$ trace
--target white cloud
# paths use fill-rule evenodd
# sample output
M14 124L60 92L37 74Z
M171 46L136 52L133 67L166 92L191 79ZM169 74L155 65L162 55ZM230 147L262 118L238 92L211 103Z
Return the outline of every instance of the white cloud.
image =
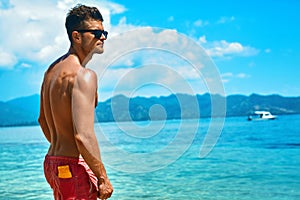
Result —
M200 37L199 40L200 44L204 44L207 43L206 36L204 35Z
M74 4L74 1L72 0L62 0L57 2L57 7L62 10L66 10L70 8L70 6Z
M200 19L199 19L193 23L194 25L194 26L198 27L202 27L207 25L210 23L208 21L204 21Z
M1 35L5 36L5 40L0 40L0 48L6 50L11 53L2 53L2 57L7 57L6 61L0 61L5 65L9 64L13 66L18 61L26 60L32 62L36 62L42 64L49 64L54 59L69 49L69 43L64 25L65 21L65 17L69 9L81 1L75 0L41 1L37 0L30 1L16 0L10 0L10 7L3 9L0 8L0 23ZM124 6L115 3L104 1L98 2L94 0L89 0L84 2L86 5L97 6L100 10L104 18L104 24L106 29L110 29L110 15L112 14L124 12L126 10Z
M222 40L220 41L207 42L204 44L203 42L202 44L205 48L209 56L216 57L224 57L231 58L231 56L253 56L258 54L259 52L260 51L250 46L243 46L241 43L237 42L228 42L224 40Z
M220 76L223 78L233 78L231 77L236 78L249 78L250 76L250 75L243 73L234 74L231 72L227 72L225 73L224 73Z
M70 8L80 2L77 0L39 1L30 2L21 0L11 0L9 9L0 10L0 26L2 33L7 38L0 41L0 48L7 50L5 57L9 58L1 63L7 63L11 65L23 60L44 64L48 63L68 50L69 43L64 25L66 14ZM87 0L85 4L99 7L104 19L104 26L109 32L109 37L117 35L123 32L138 28L138 26L134 26L127 23L126 17L121 18L118 25L112 26L110 22L110 18L112 14L121 13L127 9L123 6L112 2L104 1L98 2L94 0ZM205 36L201 36L199 40L202 45L207 49L207 53L211 56L216 56L220 57L238 55L252 55L256 53L255 49L247 46L243 46L237 42L230 43L223 41L207 42ZM134 46L147 40L147 37L153 37L154 33L148 33L136 35L135 39L130 41L128 40L118 41L120 44L113 44L114 49L119 47L119 45L127 45ZM168 33L176 30L166 30L165 32L161 32L157 35L158 39L154 42L166 44L164 47L177 42L175 34ZM201 20L197 20L193 25L200 26L208 24L208 22ZM229 20L234 20L234 17L230 17ZM172 15L170 19L173 19ZM222 19L228 19L223 17Z
M217 21L218 24L222 24L231 22L235 20L235 17L233 16L229 17L223 16Z
M63 28L64 14L62 10L56 8L55 4L50 1L40 1L30 2L19 0L13 0L9 3L13 6L8 9L4 10L0 13L0 21L1 19L0 27L4 36L6 36L6 40L1 40L0 47L7 49L15 56L17 57L19 61L24 59L29 60L35 62L40 62L38 55L42 48L52 43L54 39L57 34L63 34Z
M13 54L6 52L2 49L0 47L0 69L12 69L13 67L17 62L17 58Z
M110 38L118 35L122 33L136 29L139 26L135 26L127 23L127 19L125 15L124 17L122 17L119 21L119 23L115 26L111 26L110 24L105 26L105 29L107 29L111 32L109 32L109 37L108 42Z
M225 72L227 73L224 73L220 76L225 77L232 77L233 75L233 73L229 72Z
M241 78L241 79L245 78L249 78L251 76L249 75L244 73L240 73L236 75L237 78Z
M241 73L235 74L231 72L227 72L222 74L221 75L222 81L223 83L227 83L231 81L233 79L243 79L251 77L249 74Z
M55 36L53 43L45 46L40 49L39 52L32 56L35 56L37 60L47 60L51 59L52 60L66 52L68 52L67 51L69 47L68 43L68 39L66 36L66 35Z
M31 68L33 66L30 64L26 63L22 63L20 66L23 68Z

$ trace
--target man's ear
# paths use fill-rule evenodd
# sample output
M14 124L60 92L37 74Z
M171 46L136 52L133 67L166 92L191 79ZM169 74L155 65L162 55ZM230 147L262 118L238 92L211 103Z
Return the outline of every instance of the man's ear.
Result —
M77 31L73 31L72 34L72 38L74 43L80 43L81 41L81 34Z

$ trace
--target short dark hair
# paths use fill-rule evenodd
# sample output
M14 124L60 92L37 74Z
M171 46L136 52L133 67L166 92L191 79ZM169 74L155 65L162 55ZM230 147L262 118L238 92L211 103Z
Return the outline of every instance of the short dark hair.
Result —
M84 22L89 19L98 20L103 22L103 18L99 10L95 7L91 7L80 4L78 4L73 8L71 9L67 15L65 25L69 39L72 45L72 32L76 30L85 28L84 26Z

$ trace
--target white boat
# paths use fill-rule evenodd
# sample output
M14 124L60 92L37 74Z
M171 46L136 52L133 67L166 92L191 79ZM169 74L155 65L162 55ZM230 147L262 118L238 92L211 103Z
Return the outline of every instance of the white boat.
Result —
M272 120L276 119L277 116L273 115L268 111L255 111L254 114L248 116L248 120L250 121L251 120Z

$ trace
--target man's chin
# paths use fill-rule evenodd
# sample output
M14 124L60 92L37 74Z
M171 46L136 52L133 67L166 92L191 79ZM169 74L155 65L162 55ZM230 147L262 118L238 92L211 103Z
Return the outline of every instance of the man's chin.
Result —
M100 54L102 54L104 52L104 48L99 46L98 46L93 49L93 53Z

